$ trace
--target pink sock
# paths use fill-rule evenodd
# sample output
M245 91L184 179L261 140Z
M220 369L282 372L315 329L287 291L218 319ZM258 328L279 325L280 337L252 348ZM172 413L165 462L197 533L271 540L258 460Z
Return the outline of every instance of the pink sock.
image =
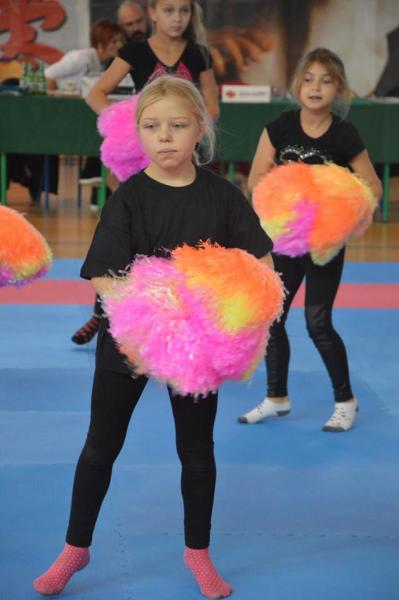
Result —
M218 599L228 597L232 592L230 585L223 580L216 570L210 558L208 549L193 549L186 547L184 553L184 561L186 565L191 571L199 586L202 594L209 599Z
M64 588L74 573L84 568L89 563L90 559L89 549L65 544L64 549L55 561L45 573L34 580L33 586L36 591L43 595L54 595L60 593Z

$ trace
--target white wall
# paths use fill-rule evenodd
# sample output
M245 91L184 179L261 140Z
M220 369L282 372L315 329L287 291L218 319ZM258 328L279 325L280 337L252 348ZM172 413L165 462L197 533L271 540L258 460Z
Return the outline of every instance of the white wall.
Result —
M311 33L306 49L322 45L336 52L344 62L351 88L360 95L366 94L373 89L385 64L387 57L387 51L386 34L399 25L399 0L330 0L325 7L314 10L311 26Z
M350 86L358 95L365 95L374 89L387 60L387 49L386 34L399 25L399 0L325 0L315 4L311 14L309 36L304 48L304 52L318 46L326 47L336 52L342 59L345 65ZM278 31L271 30L271 34L276 36L274 49L266 54L262 62L251 66L241 79L247 83L266 83L283 89L286 85L284 70L286 53L283 46L290 43L280 37Z

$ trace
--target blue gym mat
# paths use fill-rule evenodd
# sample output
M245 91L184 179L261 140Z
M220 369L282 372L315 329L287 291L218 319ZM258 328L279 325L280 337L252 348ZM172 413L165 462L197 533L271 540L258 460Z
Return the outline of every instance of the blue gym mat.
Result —
M238 424L236 418L264 398L265 370L262 364L249 384L226 384L221 390L215 437L218 477L213 523L212 554L220 571L233 587L235 600L399 600L399 536L398 513L399 485L399 403L397 361L398 310L335 310L335 325L347 344L353 385L361 406L354 430L344 434L322 433L321 426L331 414L333 403L329 382L319 356L306 334L302 309L292 309L288 326L292 347L290 386L293 409L288 417L251 426ZM74 467L86 434L95 343L79 348L69 341L74 330L90 315L90 307L67 305L1 305L0 391L1 563L0 600L27 600L38 598L30 581L48 567L64 544ZM150 381L132 419L126 443L115 467L113 479L96 528L90 565L72 579L62 596L71 600L198 600L202 597L181 561L183 542L179 473L169 401L163 386ZM345 270L344 282L397 283L399 270L397 263L349 263ZM73 279L78 277L80 261L56 260L48 279Z

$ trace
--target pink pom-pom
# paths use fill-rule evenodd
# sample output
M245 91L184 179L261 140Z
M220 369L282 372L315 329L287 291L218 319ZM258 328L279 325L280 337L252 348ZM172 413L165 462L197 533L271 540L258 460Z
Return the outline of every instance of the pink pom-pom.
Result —
M130 177L148 166L149 160L142 147L141 142L137 133L135 121L135 112L137 103L138 95L134 95L130 98L113 104L103 111L98 118L98 128L100 133L104 138L101 147L101 160L116 176L120 181L124 181Z
M276 253L282 254L293 257L303 255L309 251L309 241L310 233L315 222L317 207L311 202L304 198L297 202L294 206L294 217L289 222L290 230L280 235L274 243L274 249Z
M145 374L169 385L180 394L204 395L218 388L226 379L237 380L249 378L264 354L270 325L281 312L283 297L283 286L277 274L244 251L203 244L198 250L185 246L175 249L170 260L154 257L140 257L134 262L126 279L116 282L113 291L104 298L104 306L110 321L110 331L137 374Z

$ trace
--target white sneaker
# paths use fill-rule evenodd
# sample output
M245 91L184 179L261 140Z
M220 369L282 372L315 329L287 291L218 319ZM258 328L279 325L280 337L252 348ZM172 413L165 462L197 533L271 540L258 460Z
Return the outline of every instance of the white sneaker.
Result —
M259 422L271 417L280 417L289 414L291 409L291 405L289 399L285 402L281 403L272 402L267 396L261 403L252 410L238 417L238 422L242 423L251 424Z
M354 396L354 399L349 401L335 403L334 411L332 415L322 428L323 431L336 432L344 432L350 430L353 426L355 420L356 414L359 410L358 401Z

